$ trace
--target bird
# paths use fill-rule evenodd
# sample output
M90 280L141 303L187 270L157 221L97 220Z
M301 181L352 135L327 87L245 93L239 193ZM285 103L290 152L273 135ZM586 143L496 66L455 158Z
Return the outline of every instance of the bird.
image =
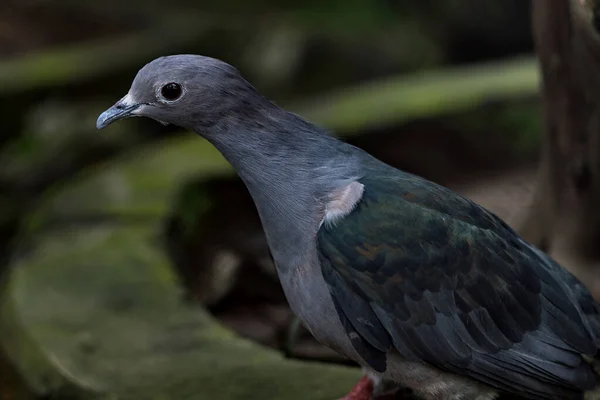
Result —
M339 138L327 130L265 98L233 65L212 57L190 54L157 57L139 69L126 95L97 117L98 130L126 117L145 117L196 132L221 151L244 183L255 204L289 306L317 340L363 367L364 376L344 400L375 400L393 386L401 386L426 399L493 399L503 396L526 399L583 399L584 394L598 385L592 364L600 345L600 307L583 283L548 255L528 242L494 213L443 186L391 166Z

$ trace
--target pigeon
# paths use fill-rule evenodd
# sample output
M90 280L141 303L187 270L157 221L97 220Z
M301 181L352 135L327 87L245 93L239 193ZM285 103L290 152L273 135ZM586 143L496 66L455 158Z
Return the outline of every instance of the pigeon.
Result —
M335 137L330 132L264 98L232 65L211 57L185 54L160 57L140 68L127 94L97 118L98 130L122 118L139 116L191 130L208 140L229 161L246 186L256 206L280 280L290 307L318 341L361 365L366 375L344 399L361 400L374 399L394 385L405 387L425 399L492 399L504 396L526 399L583 399L584 393L598 384L591 364L600 346L600 308L582 282L546 254L528 242L492 212L442 186L387 165L366 152Z

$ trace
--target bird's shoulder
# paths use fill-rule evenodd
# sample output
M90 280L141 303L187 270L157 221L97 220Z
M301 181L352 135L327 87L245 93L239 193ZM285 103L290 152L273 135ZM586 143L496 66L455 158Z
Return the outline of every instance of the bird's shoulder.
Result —
M327 254L338 252L337 262L345 254L354 257L350 267L366 272L385 272L386 265L391 266L394 272L442 268L446 275L461 275L504 265L517 269L535 264L538 255L502 220L484 208L444 187L413 175L402 173L393 175L389 174L367 175L357 181L361 186L361 197L350 213L330 224L323 225L318 233L318 249ZM532 283L531 291L539 291L539 286Z

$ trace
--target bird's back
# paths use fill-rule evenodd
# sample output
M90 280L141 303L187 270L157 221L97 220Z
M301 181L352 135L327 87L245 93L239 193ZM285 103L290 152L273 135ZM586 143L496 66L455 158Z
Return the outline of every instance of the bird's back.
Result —
M422 360L443 370L464 375L502 390L535 399L580 398L582 392L596 386L596 380L591 368L582 358L582 353L593 357L598 349L600 333L600 308L582 283L547 255L525 241L501 219L471 201L427 180L400 171L368 158L360 181L364 186L364 195L354 211L336 224L322 227L318 235L318 246L323 272L338 311L350 337L359 337L361 341L354 341L356 349L372 368L383 370L388 352L393 347L406 357Z

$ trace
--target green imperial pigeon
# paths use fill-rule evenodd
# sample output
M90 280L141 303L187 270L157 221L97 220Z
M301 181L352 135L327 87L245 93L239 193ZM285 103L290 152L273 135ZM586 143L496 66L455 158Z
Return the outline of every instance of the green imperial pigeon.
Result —
M126 95L97 118L98 130L124 117L141 116L193 130L213 144L233 166L254 198L284 291L292 309L320 342L362 365L366 375L345 399L374 399L386 392L386 388L404 386L427 399L494 399L503 394L515 398L538 399L583 399L583 392L596 387L596 377L588 361L596 355L600 344L600 308L583 284L550 257L526 242L496 215L441 186L386 165L360 149L336 139L322 129L268 101L230 65L214 58L194 55L176 55L155 59L139 71Z

